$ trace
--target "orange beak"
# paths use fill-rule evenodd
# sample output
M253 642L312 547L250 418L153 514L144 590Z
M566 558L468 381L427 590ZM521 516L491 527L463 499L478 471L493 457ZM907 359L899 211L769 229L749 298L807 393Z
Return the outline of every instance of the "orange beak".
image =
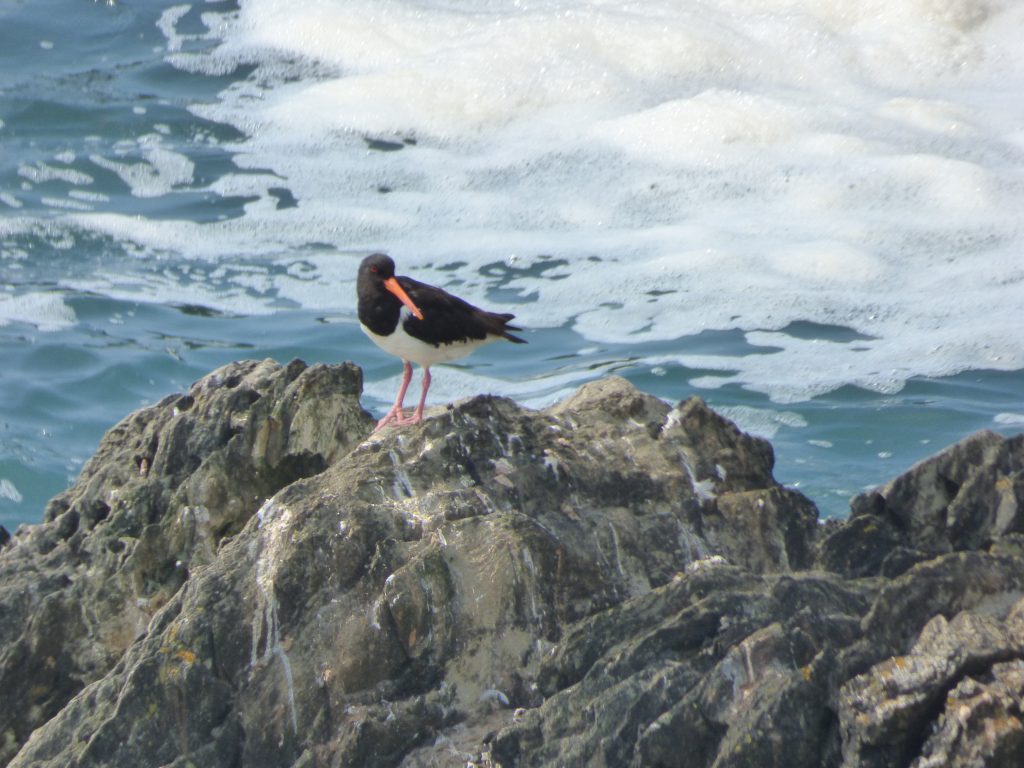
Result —
M423 314L400 285L396 278L392 277L382 281L385 288L399 299L411 312L418 320L424 320Z

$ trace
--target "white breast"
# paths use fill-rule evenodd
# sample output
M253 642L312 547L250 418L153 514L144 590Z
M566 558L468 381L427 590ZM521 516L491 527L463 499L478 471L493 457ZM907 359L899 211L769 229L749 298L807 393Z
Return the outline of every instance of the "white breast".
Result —
M499 337L490 335L483 339L476 339L450 344L442 344L436 347L413 337L406 333L403 326L408 310L403 307L398 326L394 332L388 336L378 335L361 323L362 331L383 350L403 360L413 362L425 367L458 359L466 356L479 347L498 339Z

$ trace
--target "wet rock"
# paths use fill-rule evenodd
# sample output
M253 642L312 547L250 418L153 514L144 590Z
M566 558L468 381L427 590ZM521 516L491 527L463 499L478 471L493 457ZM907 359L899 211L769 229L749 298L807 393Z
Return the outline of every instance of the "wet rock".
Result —
M18 768L109 766L486 766L607 765L668 766L1011 765L1021 746L1024 589L1024 537L1017 531L1020 441L977 435L858 501L851 520L819 527L812 502L773 480L771 445L742 433L695 397L673 408L614 377L593 382L552 408L533 412L503 398L478 397L431 411L422 425L367 436L373 422L358 406L358 373L348 369L247 363L219 377L259 393L208 403L198 383L185 411L172 398L115 428L75 487L52 503L46 524L18 535L0 554L0 564L24 589L0 592L3 624L6 683L19 693L12 711L44 698L49 703L21 721L41 724L31 735L8 725L7 755ZM119 645L96 639L119 625L129 599L143 618ZM145 472L121 474L118 467L147 446ZM173 555L187 566L166 574L151 564ZM183 413L201 413L204 426L173 423ZM124 521L126 496L145 523Z

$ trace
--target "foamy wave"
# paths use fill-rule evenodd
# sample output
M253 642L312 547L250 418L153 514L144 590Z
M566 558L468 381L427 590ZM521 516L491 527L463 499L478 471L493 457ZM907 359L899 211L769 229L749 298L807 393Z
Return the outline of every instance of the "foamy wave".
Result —
M852 383L879 392L898 391L912 376L941 376L972 368L1024 368L1024 338L1007 325L1024 304L1020 182L1024 153L1017 94L1024 85L1023 6L901 0L882 5L794 0L749 4L725 0L697 5L539 1L511 10L504 4L248 0L235 12L202 15L219 45L207 54L182 50L198 36L177 30L190 13L176 5L159 20L172 65L218 77L246 62L256 71L192 112L239 128L248 137L229 147L240 172L219 177L205 191L250 199L239 219L201 224L86 213L72 217L75 225L128 244L126 250L225 267L210 284L146 274L127 290L121 275L100 273L74 285L110 293L134 289L159 301L199 290L203 301L230 311L266 312L283 302L352 315L354 266L367 250L389 250L404 272L450 287L476 303L507 302L529 328L570 325L591 341L622 344L680 340L680 353L655 360L714 371L695 380L706 387L735 382L790 403ZM197 183L191 161L170 149L156 130L131 148L132 158L92 158L94 163L118 174L137 196L166 194ZM743 356L686 353L684 341L707 329L741 329L753 351ZM852 330L853 341L807 338L785 331L798 320ZM28 176L65 175L58 164L26 166Z
M804 428L808 426L807 420L799 414L791 411L782 411L744 406L723 406L715 409L722 415L736 423L742 430L750 434L768 439L773 439L780 429L784 427L793 428Z
M138 197L157 197L170 193L176 186L191 183L195 164L186 156L163 146L163 138L155 132L142 137L135 143L130 144L125 153L140 152L145 160L141 162L114 160L95 154L90 156L90 160L94 165L117 174L130 189L132 194Z
M13 482L5 478L0 478L0 498L7 499L17 504L21 502L23 497L19 490L16 487Z
M518 381L502 380L496 385L494 379L464 368L447 366L432 373L432 381L428 396L428 405L452 402L464 398L476 396L483 392L495 391L506 397L511 397L527 407L539 409L553 404L565 398L595 374L591 371L577 371L558 373L540 380ZM365 392L367 396L383 403L393 402L401 380L401 365L396 363L395 369L400 373L382 380L368 381L365 385ZM418 368L406 399L406 405L412 407L418 398L421 385L420 373Z
M18 295L0 294L0 326L5 326L15 322L30 324L42 331L57 331L73 326L77 320L74 310L65 304L62 296L57 294L32 292Z

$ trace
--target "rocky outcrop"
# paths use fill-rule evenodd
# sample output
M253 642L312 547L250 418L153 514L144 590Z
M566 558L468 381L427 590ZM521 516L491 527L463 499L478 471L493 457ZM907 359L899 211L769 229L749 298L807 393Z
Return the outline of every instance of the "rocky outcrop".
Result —
M374 421L360 408L361 372L354 366L307 366L298 360L284 367L269 361L230 364L198 381L187 394L169 396L157 405L133 413L109 431L75 485L49 502L44 523L21 530L0 555L0 688L4 693L0 710L0 765L8 761L33 730L55 716L79 690L109 673L136 639L145 635L152 616L175 595L193 571L213 561L222 542L237 534L267 498L299 478L319 473L367 434Z
M918 465L881 488L855 498L852 504L851 522L828 538L822 546L822 561L826 566L851 576L896 575L914 564L948 552L984 549L1008 535L1024 533L1024 435L1008 439L989 431L981 431Z
M614 377L591 383L549 410L529 411L504 398L479 397L433 411L421 426L369 436L373 420L358 407L358 369L263 362L231 365L196 383L189 395L139 412L112 430L75 487L52 502L44 525L19 531L0 553L3 684L15 692L0 708L10 766L423 766L672 765L759 766L1019 765L1024 697L1024 579L1022 441L983 433L920 465L878 492L856 500L850 521L821 526L813 503L774 482L770 444L746 435L695 398L673 408Z

